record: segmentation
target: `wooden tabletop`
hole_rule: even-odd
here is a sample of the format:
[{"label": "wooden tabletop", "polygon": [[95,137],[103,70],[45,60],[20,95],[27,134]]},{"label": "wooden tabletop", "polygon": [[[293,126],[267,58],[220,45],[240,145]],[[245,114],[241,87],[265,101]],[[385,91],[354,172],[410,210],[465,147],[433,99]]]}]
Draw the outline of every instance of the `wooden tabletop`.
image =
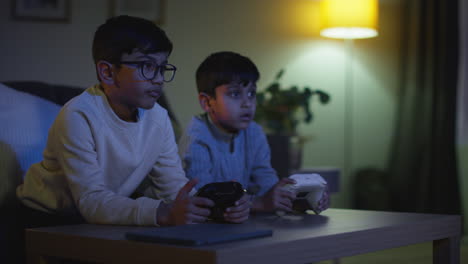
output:
[{"label": "wooden tabletop", "polygon": [[459,264],[459,238],[461,234],[461,217],[457,215],[439,215],[372,211],[341,209],[328,209],[320,215],[287,215],[282,217],[272,214],[255,214],[243,225],[252,225],[261,228],[269,228],[273,230],[273,236],[197,247],[190,247],[130,241],[125,238],[125,232],[156,228],[146,227],[99,225],[78,225],[28,229],[26,233],[28,256],[29,263],[37,263],[42,256],[53,256],[105,263],[164,263],[168,262],[173,263],[244,263],[303,263],[349,256],[428,241],[434,241],[434,263]]}]

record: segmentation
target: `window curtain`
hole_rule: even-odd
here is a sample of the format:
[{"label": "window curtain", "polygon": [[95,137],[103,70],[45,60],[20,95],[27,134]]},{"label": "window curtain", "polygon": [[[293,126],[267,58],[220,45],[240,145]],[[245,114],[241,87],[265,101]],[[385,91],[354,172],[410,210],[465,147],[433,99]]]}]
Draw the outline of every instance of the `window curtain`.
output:
[{"label": "window curtain", "polygon": [[465,0],[460,0],[460,11],[459,15],[460,27],[459,31],[460,33],[460,57],[460,62],[458,90],[458,101],[457,128],[458,126],[457,141],[458,145],[468,146],[468,16],[468,2]]},{"label": "window curtain", "polygon": [[[464,218],[463,224],[465,228],[465,236],[468,235],[467,229],[468,225],[468,199],[468,16],[468,2],[465,0],[459,0],[459,21],[460,26],[459,30],[460,34],[460,45],[459,49],[460,53],[459,70],[458,96],[457,119],[457,128],[458,166],[461,195],[462,199],[462,211]],[[467,236],[466,241],[468,241],[468,236]]]},{"label": "window curtain", "polygon": [[459,50],[458,19],[458,1],[422,0],[413,1],[404,1],[404,18],[402,43],[401,78],[396,128],[393,147],[389,164],[389,185],[392,210],[411,212],[460,214],[460,198],[455,141],[458,65]]}]

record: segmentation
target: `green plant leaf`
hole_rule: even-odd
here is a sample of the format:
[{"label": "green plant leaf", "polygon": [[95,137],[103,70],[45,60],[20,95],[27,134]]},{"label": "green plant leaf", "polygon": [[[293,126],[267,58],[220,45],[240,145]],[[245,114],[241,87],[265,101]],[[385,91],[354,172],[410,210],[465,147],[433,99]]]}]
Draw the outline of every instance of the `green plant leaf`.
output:
[{"label": "green plant leaf", "polygon": [[[301,122],[308,123],[312,121],[314,116],[311,109],[311,105],[314,95],[318,97],[318,102],[322,104],[328,103],[331,99],[329,94],[321,90],[310,88],[308,85],[301,89],[299,86],[295,85],[288,87],[282,87],[279,81],[285,72],[282,68],[277,74],[273,83],[267,86],[265,90],[257,93],[257,112],[255,118],[256,121],[263,125],[266,130],[272,133],[281,134],[297,135],[296,129]],[[304,116],[300,115],[303,110]]]}]

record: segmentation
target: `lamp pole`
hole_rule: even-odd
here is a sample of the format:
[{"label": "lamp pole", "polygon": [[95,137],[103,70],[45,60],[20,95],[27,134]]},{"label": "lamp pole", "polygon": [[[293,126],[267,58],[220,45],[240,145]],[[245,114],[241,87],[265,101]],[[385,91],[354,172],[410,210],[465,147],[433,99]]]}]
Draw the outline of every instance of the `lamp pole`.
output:
[{"label": "lamp pole", "polygon": [[353,158],[354,128],[353,124],[354,98],[353,67],[354,57],[354,39],[372,38],[378,36],[378,20],[379,0],[320,0],[321,29],[320,34],[325,37],[345,40],[346,56],[346,60],[344,82],[344,125],[343,132],[344,136],[343,149],[344,152],[343,167],[344,182],[350,182],[353,168]]},{"label": "lamp pole", "polygon": [[344,175],[349,179],[352,174],[353,162],[353,151],[354,129],[353,123],[354,99],[353,67],[354,43],[354,39],[350,38],[345,38],[346,58],[345,80],[344,89],[345,87],[344,96],[344,130]]}]

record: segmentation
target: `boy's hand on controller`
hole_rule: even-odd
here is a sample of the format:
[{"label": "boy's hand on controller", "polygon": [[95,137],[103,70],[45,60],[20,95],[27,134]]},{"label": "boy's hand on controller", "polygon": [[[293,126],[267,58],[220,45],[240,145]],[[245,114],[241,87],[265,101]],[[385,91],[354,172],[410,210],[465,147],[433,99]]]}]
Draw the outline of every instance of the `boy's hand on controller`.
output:
[{"label": "boy's hand on controller", "polygon": [[284,186],[289,184],[292,185],[296,183],[296,181],[292,179],[288,178],[283,178],[277,183],[262,197],[254,201],[254,208],[259,211],[264,211],[271,212],[277,210],[281,210],[287,212],[291,212],[293,204],[292,201],[296,198],[296,194]]},{"label": "boy's hand on controller", "polygon": [[224,220],[228,222],[237,223],[241,223],[247,220],[249,216],[251,205],[250,201],[249,200],[250,196],[246,194],[245,194],[237,201],[236,201],[235,205],[232,207],[227,208],[224,214]]},{"label": "boy's hand on controller", "polygon": [[198,179],[192,179],[181,188],[175,200],[171,203],[166,204],[162,202],[158,208],[157,219],[158,224],[162,226],[167,225],[179,225],[196,223],[205,222],[210,214],[210,210],[209,208],[215,206],[214,202],[207,198],[202,197],[190,196],[190,192],[198,182]]},{"label": "boy's hand on controller", "polygon": [[326,186],[321,199],[318,202],[318,207],[317,209],[318,213],[319,213],[329,208],[330,204],[330,194],[328,186]]}]

